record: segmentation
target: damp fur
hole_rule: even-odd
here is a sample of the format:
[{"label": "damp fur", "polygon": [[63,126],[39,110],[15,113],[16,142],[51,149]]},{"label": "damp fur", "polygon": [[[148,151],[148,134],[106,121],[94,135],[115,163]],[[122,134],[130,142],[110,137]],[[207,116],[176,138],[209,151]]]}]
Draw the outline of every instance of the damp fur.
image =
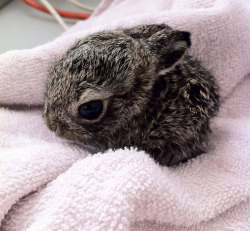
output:
[{"label": "damp fur", "polygon": [[[164,24],[154,24],[152,25],[142,25],[129,29],[120,29],[113,31],[103,31],[88,36],[76,42],[62,57],[54,66],[49,73],[43,114],[46,125],[58,135],[67,139],[80,143],[87,149],[93,153],[104,152],[109,149],[117,149],[127,147],[135,147],[146,152],[160,164],[169,166],[174,165],[206,152],[211,118],[217,114],[219,107],[219,88],[214,77],[196,60],[187,54],[191,44],[189,32],[175,30]],[[103,100],[103,110],[100,116],[94,120],[86,120],[80,117],[78,110],[79,106],[94,100]]]}]

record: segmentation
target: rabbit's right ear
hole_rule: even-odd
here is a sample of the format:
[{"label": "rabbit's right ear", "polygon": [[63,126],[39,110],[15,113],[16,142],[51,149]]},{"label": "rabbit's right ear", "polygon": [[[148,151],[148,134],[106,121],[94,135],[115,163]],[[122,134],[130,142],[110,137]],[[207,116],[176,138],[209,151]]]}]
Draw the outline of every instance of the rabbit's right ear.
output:
[{"label": "rabbit's right ear", "polygon": [[156,56],[156,70],[160,72],[168,69],[171,68],[177,64],[184,56],[187,52],[188,49],[191,45],[190,37],[190,33],[188,32],[175,30],[169,31],[168,29],[164,29],[154,34],[149,38],[146,41],[147,44],[151,53],[152,51],[154,55],[155,58]]}]

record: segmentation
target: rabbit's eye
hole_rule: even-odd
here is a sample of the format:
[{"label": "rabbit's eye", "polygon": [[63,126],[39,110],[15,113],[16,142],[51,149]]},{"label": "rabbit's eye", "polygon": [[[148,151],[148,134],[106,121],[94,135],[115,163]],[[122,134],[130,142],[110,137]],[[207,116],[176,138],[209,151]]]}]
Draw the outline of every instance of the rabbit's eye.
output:
[{"label": "rabbit's eye", "polygon": [[91,101],[87,103],[85,103],[79,106],[78,111],[79,115],[84,119],[91,120],[97,119],[100,115],[102,112],[103,108],[103,104],[102,100],[94,100],[96,101]]}]

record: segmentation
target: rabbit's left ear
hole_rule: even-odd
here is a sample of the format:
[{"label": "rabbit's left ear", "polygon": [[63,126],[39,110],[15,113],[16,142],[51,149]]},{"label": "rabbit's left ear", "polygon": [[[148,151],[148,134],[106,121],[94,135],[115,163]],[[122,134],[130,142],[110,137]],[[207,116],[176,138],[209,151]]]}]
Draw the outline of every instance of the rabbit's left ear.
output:
[{"label": "rabbit's left ear", "polygon": [[178,63],[186,53],[188,49],[191,45],[190,37],[190,33],[188,32],[175,30],[171,31],[164,29],[154,34],[149,38],[145,41],[148,45],[151,52],[153,52],[157,60],[156,61],[156,70],[162,71],[162,70],[171,68],[172,67]]}]

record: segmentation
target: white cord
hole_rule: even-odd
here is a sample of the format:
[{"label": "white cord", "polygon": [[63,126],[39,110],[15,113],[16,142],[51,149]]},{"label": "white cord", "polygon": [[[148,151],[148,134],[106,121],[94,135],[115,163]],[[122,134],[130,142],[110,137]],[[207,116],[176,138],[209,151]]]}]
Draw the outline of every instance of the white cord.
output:
[{"label": "white cord", "polygon": [[65,31],[68,27],[65,23],[62,18],[56,11],[54,7],[46,0],[40,0],[50,12],[61,26],[62,26],[62,27]]},{"label": "white cord", "polygon": [[92,13],[94,10],[94,9],[83,4],[78,2],[79,1],[73,0],[67,0],[70,2],[80,8],[84,10],[86,10]]}]

